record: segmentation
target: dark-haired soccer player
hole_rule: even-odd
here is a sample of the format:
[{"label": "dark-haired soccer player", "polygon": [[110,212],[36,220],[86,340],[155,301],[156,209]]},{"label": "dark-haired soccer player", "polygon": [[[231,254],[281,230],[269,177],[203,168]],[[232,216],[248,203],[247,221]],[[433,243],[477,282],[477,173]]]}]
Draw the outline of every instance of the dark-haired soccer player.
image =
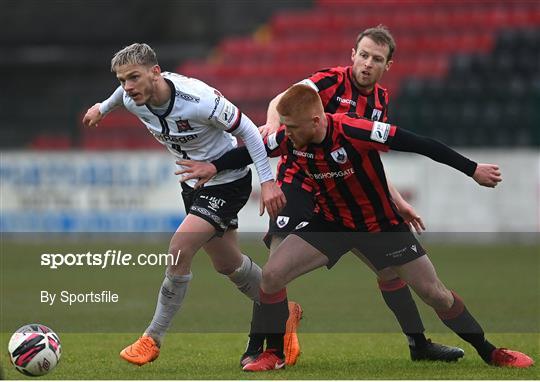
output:
[{"label": "dark-haired soccer player", "polygon": [[[389,99],[388,91],[379,85],[382,75],[392,67],[396,44],[389,30],[380,25],[367,29],[359,34],[351,54],[352,66],[328,68],[315,73],[301,82],[315,89],[319,94],[325,111],[331,113],[353,112],[370,120],[387,122]],[[395,315],[408,340],[411,358],[415,360],[432,360],[455,361],[465,354],[462,349],[434,343],[425,337],[423,324],[417,308],[407,284],[390,268],[377,270],[358,250],[353,252],[376,273],[379,287],[385,302]],[[278,165],[277,180],[287,200],[287,204],[277,217],[271,220],[265,242],[270,249],[270,257],[285,236],[291,232],[299,224],[310,219],[315,207],[312,180],[297,166],[292,157],[283,154]],[[392,202],[400,216],[418,232],[425,228],[422,219],[404,199],[393,185],[388,182]],[[263,138],[278,130],[280,123],[276,107],[283,94],[282,92],[270,102],[266,124],[259,128]],[[255,358],[262,352],[263,338],[251,329],[249,345],[241,359],[242,366]],[[300,352],[294,326],[287,330],[286,340],[287,346],[287,364],[294,364]],[[192,174],[189,178],[201,177],[200,184],[217,172],[212,166],[204,176],[201,169],[203,165],[181,162],[191,167]],[[302,314],[297,305],[292,305],[290,325],[295,323],[294,318]]]},{"label": "dark-haired soccer player", "polygon": [[485,362],[494,366],[529,367],[535,362],[523,353],[493,346],[484,336],[484,331],[465,306],[463,300],[440,281],[425,251],[392,205],[379,151],[395,150],[418,153],[454,168],[471,177],[481,186],[494,187],[502,180],[498,166],[491,164],[478,164],[468,159],[441,143],[386,123],[369,121],[354,114],[326,114],[317,92],[308,86],[297,83],[284,93],[277,106],[282,127],[267,138],[266,145],[271,156],[285,154],[294,160],[316,184],[316,200],[319,211],[308,221],[298,226],[293,233],[286,237],[263,268],[260,305],[254,308],[253,325],[261,332],[266,333],[268,348],[254,361],[243,367],[247,371],[273,370],[284,366],[282,332],[288,313],[285,286],[299,276],[325,265],[330,269],[343,254],[354,248],[360,250],[377,269],[392,268],[429,305],[433,308],[445,325],[474,347]]}]

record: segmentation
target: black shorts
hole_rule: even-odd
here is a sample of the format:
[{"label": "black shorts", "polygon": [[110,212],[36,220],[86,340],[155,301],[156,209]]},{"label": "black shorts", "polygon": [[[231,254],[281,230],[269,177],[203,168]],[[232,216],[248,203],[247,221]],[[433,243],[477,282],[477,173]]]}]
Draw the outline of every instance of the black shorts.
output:
[{"label": "black shorts", "polygon": [[222,236],[227,229],[234,229],[238,228],[238,213],[248,200],[252,189],[251,182],[251,170],[247,175],[235,181],[227,183],[194,189],[186,184],[182,182],[182,196],[187,214],[195,215],[203,219],[215,227],[217,236]]},{"label": "black shorts", "polygon": [[299,187],[282,182],[281,189],[285,196],[287,201],[286,205],[280,212],[276,219],[270,219],[268,231],[263,240],[267,247],[270,248],[270,244],[273,236],[284,237],[296,229],[299,225],[307,223],[312,217],[315,206],[313,194]]},{"label": "black shorts", "polygon": [[378,271],[391,266],[400,266],[426,254],[424,249],[410,230],[408,225],[403,223],[383,232],[372,232],[372,233],[353,231],[339,224],[326,221],[318,213],[310,220],[309,224],[293,232],[328,257],[329,261],[326,267],[331,268],[346,253],[352,249],[358,249],[371,263]]}]

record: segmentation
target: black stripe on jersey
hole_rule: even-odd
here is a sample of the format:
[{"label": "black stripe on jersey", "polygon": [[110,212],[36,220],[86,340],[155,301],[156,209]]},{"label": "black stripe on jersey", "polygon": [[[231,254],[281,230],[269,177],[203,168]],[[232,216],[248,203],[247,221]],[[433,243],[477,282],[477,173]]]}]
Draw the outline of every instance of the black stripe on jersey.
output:
[{"label": "black stripe on jersey", "polygon": [[[344,123],[342,123],[343,132],[349,137],[360,140],[365,141],[371,141],[371,131],[348,125]],[[357,115],[352,115],[353,118],[358,117]]]},{"label": "black stripe on jersey", "polygon": [[[353,194],[349,188],[344,178],[334,178],[337,188],[352,217],[357,230],[366,232],[368,231],[363,217],[364,215]],[[340,167],[333,159],[330,152],[327,152],[330,171],[335,172],[341,171]],[[338,142],[340,146],[346,149],[348,155],[350,149],[346,147],[344,139],[340,139]],[[355,163],[360,163],[351,161],[351,163],[355,169],[355,174],[356,172]]]},{"label": "black stripe on jersey", "polygon": [[[388,225],[384,224],[381,225],[381,217],[383,220],[389,220],[385,213],[381,198],[371,181],[362,164],[362,158],[360,155],[351,144],[351,143],[344,140],[343,144],[350,158],[351,163],[353,163],[355,170],[355,175],[357,179],[362,186],[365,194],[371,204],[376,215],[377,222],[381,227],[383,229],[388,228]],[[371,162],[371,157],[369,152],[368,157]],[[385,182],[385,179],[381,179],[380,182]],[[374,154],[379,155],[374,149]]]},{"label": "black stripe on jersey", "polygon": [[159,121],[162,128],[162,135],[167,136],[169,135],[170,131],[169,127],[168,126],[167,121],[163,118],[159,116],[158,117]]},{"label": "black stripe on jersey", "polygon": [[232,127],[227,130],[226,131],[226,132],[231,133],[239,127],[242,116],[242,114],[239,109],[238,112],[239,113],[236,121]]},{"label": "black stripe on jersey", "polygon": [[[340,216],[339,211],[331,197],[329,195],[323,179],[319,180],[313,179],[318,186],[321,195],[325,195],[324,198],[326,204],[330,210],[331,214],[335,217],[335,221],[343,225],[344,225],[343,221]],[[312,159],[308,159],[307,164],[308,170],[312,173],[318,173],[319,171]],[[322,209],[321,206],[318,207]]]},{"label": "black stripe on jersey", "polygon": [[371,120],[372,114],[373,114],[374,106],[376,105],[375,100],[375,92],[373,92],[373,93],[367,96],[366,99],[366,105],[363,116]]},{"label": "black stripe on jersey", "polygon": [[145,104],[149,111],[153,113],[155,115],[160,118],[165,118],[169,115],[173,108],[175,102],[176,96],[176,90],[174,86],[173,82],[166,78],[164,78],[167,83],[168,84],[171,91],[171,94],[169,102],[167,109],[163,115],[159,115],[159,114],[155,112],[149,104]]},{"label": "black stripe on jersey", "polygon": [[327,89],[333,86],[337,83],[338,76],[334,74],[334,76],[325,77],[316,82],[315,83],[315,84],[319,90],[319,92]]},{"label": "black stripe on jersey", "polygon": [[329,102],[325,105],[325,112],[326,112],[331,114],[336,113],[340,105],[339,100],[338,102],[337,97],[341,97],[345,92],[346,88],[345,86],[345,82],[346,78],[344,77],[343,79],[332,96],[329,98]]},{"label": "black stripe on jersey", "polygon": [[354,101],[354,102],[355,103],[351,102],[348,113],[356,113],[356,109],[359,101],[360,94],[358,90],[354,84],[354,82],[350,81],[351,85],[351,95],[350,99]]},{"label": "black stripe on jersey", "polygon": [[384,122],[385,120],[385,118],[384,117],[388,115],[388,104],[386,103],[385,92],[382,88],[378,88],[378,97],[383,109],[382,111],[382,115],[380,121]]},{"label": "black stripe on jersey", "polygon": [[[321,195],[325,195],[324,199],[326,204],[330,210],[331,214],[335,217],[335,221],[343,225],[345,224],[339,212],[339,210],[335,204],[332,198],[329,194],[323,179],[319,180],[313,179],[318,185]],[[310,150],[316,155],[317,150],[322,150],[324,154],[328,150],[332,147],[332,141],[333,123],[329,116],[329,121],[328,128],[326,136],[321,145],[310,145],[315,147],[315,150]],[[311,173],[319,173],[320,171],[316,165],[314,159],[308,159],[307,162],[308,168]]]},{"label": "black stripe on jersey", "polygon": [[[381,182],[384,189],[385,193],[389,200],[392,200],[384,170],[384,167],[382,162],[380,156],[377,151],[369,151],[368,155],[374,168],[376,172],[382,176]],[[396,216],[396,219],[401,220],[401,217],[398,212],[395,203],[391,202],[390,205]]]}]

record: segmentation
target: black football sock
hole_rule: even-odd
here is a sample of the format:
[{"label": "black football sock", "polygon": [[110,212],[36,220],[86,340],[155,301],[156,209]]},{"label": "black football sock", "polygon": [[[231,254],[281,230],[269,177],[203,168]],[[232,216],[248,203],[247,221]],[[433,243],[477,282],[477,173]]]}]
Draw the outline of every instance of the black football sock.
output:
[{"label": "black football sock", "polygon": [[436,311],[443,323],[453,331],[461,338],[471,344],[486,363],[491,363],[491,354],[496,347],[485,339],[484,331],[479,324],[470,313],[465,306],[461,297],[452,291],[454,298],[454,302],[451,308],[446,311]]},{"label": "black football sock", "polygon": [[255,333],[264,333],[267,345],[267,349],[273,349],[279,357],[284,358],[283,352],[284,348],[283,338],[285,333],[287,319],[289,314],[287,297],[285,288],[275,294],[267,294],[260,290],[260,304],[256,304],[253,311],[252,330]]},{"label": "black football sock", "polygon": [[253,319],[251,325],[248,344],[245,353],[250,354],[254,354],[258,353],[262,351],[264,346],[265,336],[261,331],[261,329],[257,330],[255,322],[255,309],[259,304],[254,301],[252,315]]},{"label": "black football sock", "polygon": [[393,312],[401,327],[403,332],[407,337],[410,347],[423,348],[428,344],[424,332],[424,327],[415,302],[412,296],[409,288],[405,282],[399,278],[388,281],[378,280],[379,288],[381,291],[383,298],[387,305]]}]

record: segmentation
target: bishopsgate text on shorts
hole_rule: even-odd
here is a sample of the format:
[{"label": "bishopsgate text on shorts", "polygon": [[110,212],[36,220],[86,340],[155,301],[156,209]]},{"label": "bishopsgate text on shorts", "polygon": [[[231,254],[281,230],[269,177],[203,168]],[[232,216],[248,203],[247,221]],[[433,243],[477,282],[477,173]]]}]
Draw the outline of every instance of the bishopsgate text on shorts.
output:
[{"label": "bishopsgate text on shorts", "polygon": [[102,269],[113,266],[162,266],[177,265],[180,258],[180,251],[175,255],[168,253],[160,253],[156,254],[152,253],[142,253],[135,255],[128,253],[124,253],[120,250],[114,250],[110,249],[102,253],[94,253],[89,251],[85,253],[45,253],[41,254],[41,266],[49,267],[51,269],[57,269],[61,267],[88,266],[97,267]]}]

